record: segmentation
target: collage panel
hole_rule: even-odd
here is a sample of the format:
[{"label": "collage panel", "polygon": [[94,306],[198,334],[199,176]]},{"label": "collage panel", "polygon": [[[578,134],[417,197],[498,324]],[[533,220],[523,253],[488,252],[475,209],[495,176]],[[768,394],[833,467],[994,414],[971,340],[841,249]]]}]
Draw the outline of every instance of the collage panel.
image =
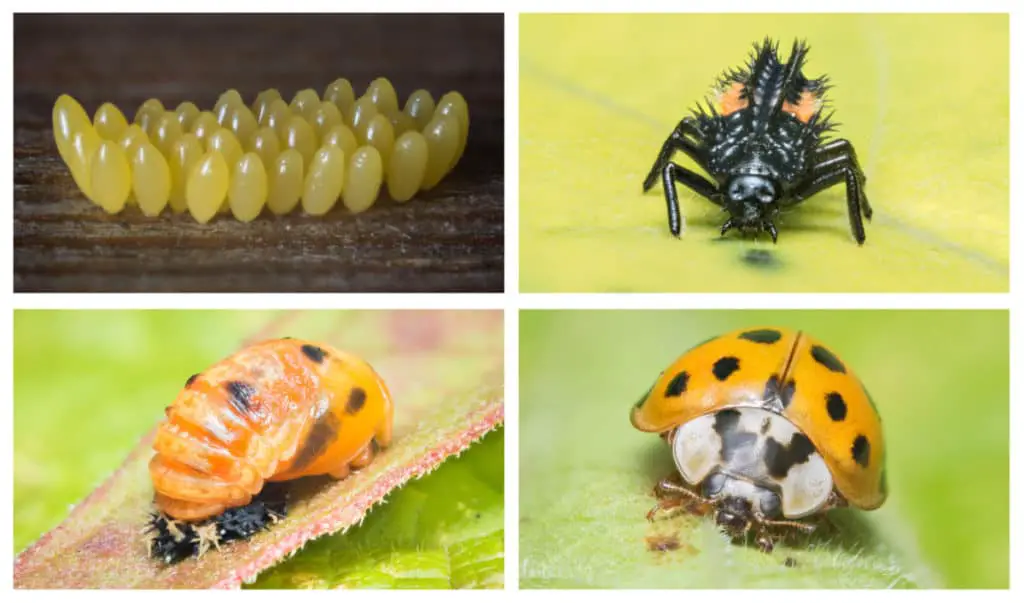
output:
[{"label": "collage panel", "polygon": [[17,310],[14,319],[14,588],[252,588],[501,589],[504,584],[504,320],[502,311],[197,311]]},{"label": "collage panel", "polygon": [[1009,292],[1009,14],[673,14],[522,14],[520,22],[520,287],[523,292]]},{"label": "collage panel", "polygon": [[15,292],[501,292],[504,284],[504,24],[502,14],[17,14],[14,18],[14,288]]},{"label": "collage panel", "polygon": [[519,581],[523,589],[756,588],[942,588],[1009,589],[1009,312],[1002,310],[677,310],[537,311],[520,313]]}]

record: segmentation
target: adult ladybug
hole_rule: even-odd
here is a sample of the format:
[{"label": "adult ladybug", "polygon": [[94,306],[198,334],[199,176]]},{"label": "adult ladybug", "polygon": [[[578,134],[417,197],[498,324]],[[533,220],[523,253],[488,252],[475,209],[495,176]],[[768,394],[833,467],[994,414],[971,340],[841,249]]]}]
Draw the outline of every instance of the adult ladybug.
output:
[{"label": "adult ladybug", "polygon": [[[767,231],[775,242],[778,236],[775,220],[781,211],[837,184],[845,183],[851,231],[858,245],[866,240],[862,216],[870,221],[872,210],[864,190],[866,178],[850,141],[843,139],[829,140],[825,135],[834,129],[830,114],[824,115],[828,85],[826,76],[811,80],[802,73],[809,46],[795,40],[787,63],[781,61],[777,44],[766,38],[754,51],[746,68],[727,71],[719,80],[716,105],[708,101],[706,110],[698,105],[692,116],[685,117],[667,138],[642,186],[646,193],[660,176],[667,205],[670,231],[676,238],[682,233],[675,181],[681,183],[730,214],[720,229],[723,236],[732,228],[745,232]],[[676,150],[687,154],[711,179],[669,160]]]},{"label": "adult ladybug", "polygon": [[393,413],[391,396],[379,375],[363,359],[323,344],[293,339],[278,339],[249,346],[187,380],[183,391],[166,411],[166,419],[158,428],[149,469],[155,493],[154,502],[158,509],[173,520],[199,521],[249,503],[266,483],[324,474],[340,479],[371,462],[378,449],[390,445]]},{"label": "adult ladybug", "polygon": [[797,520],[822,514],[834,507],[850,505],[867,510],[878,508],[886,500],[885,446],[879,414],[864,386],[843,361],[825,345],[802,332],[777,328],[752,328],[732,332],[700,344],[677,359],[633,407],[630,420],[636,429],[661,434],[671,447],[678,473],[657,484],[658,504],[651,512],[683,505],[702,507],[735,539],[753,531],[759,548],[769,553],[774,546],[773,531],[780,527],[812,532],[816,524]]}]

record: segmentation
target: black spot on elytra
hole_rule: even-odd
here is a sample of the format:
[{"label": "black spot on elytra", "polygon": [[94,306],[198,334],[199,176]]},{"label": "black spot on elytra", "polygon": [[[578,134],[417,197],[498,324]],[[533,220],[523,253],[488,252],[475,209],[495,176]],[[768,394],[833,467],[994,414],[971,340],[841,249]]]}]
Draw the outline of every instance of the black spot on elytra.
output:
[{"label": "black spot on elytra", "polygon": [[349,414],[355,414],[361,410],[366,400],[366,392],[362,388],[354,387],[351,391],[346,406],[346,412]]},{"label": "black spot on elytra", "polygon": [[814,345],[811,349],[811,354],[815,361],[829,369],[831,371],[837,373],[846,373],[845,367],[839,359],[827,349],[818,345]]},{"label": "black spot on elytra", "polygon": [[236,410],[243,414],[247,414],[251,412],[251,398],[256,393],[254,387],[241,381],[230,381],[225,384],[225,388],[228,394],[229,401]]},{"label": "black spot on elytra", "polygon": [[686,392],[689,376],[688,372],[682,371],[671,380],[668,385],[665,392],[665,397],[677,397]]},{"label": "black spot on elytra", "polygon": [[187,388],[191,386],[199,376],[199,374],[192,374],[187,380],[185,384],[186,389]]},{"label": "black spot on elytra", "polygon": [[713,428],[720,438],[722,442],[720,454],[725,462],[731,461],[734,455],[754,444],[758,438],[757,434],[739,430],[740,411],[733,409],[728,409],[716,413]]},{"label": "black spot on elytra", "polygon": [[790,379],[783,388],[780,383],[778,375],[773,375],[767,380],[762,400],[767,403],[778,398],[782,408],[787,408],[795,394],[796,383],[794,379]]},{"label": "black spot on elytra", "polygon": [[781,339],[782,335],[781,331],[770,329],[760,329],[745,332],[740,334],[739,338],[757,343],[766,344],[773,344],[777,342]]},{"label": "black spot on elytra", "polygon": [[303,354],[316,363],[322,363],[327,354],[322,348],[310,344],[306,344],[301,347]]},{"label": "black spot on elytra", "polygon": [[808,438],[801,433],[794,433],[788,445],[783,445],[773,438],[767,438],[765,442],[763,458],[770,475],[778,479],[785,478],[789,471],[793,466],[807,462],[811,454],[815,452],[815,448]]},{"label": "black spot on elytra", "polygon": [[847,412],[847,405],[839,392],[832,392],[826,395],[826,403],[828,414],[833,421],[842,421],[845,419]]},{"label": "black spot on elytra", "polygon": [[868,466],[870,458],[870,444],[867,438],[863,435],[858,435],[854,441],[851,450],[853,459],[860,465],[865,468]]},{"label": "black spot on elytra", "polygon": [[739,369],[740,363],[739,358],[728,356],[721,358],[714,363],[712,371],[718,381],[724,381],[730,377],[733,373]]},{"label": "black spot on elytra", "polygon": [[336,440],[340,427],[340,422],[332,412],[328,411],[317,419],[296,455],[294,460],[289,468],[290,472],[300,470],[312,464]]}]

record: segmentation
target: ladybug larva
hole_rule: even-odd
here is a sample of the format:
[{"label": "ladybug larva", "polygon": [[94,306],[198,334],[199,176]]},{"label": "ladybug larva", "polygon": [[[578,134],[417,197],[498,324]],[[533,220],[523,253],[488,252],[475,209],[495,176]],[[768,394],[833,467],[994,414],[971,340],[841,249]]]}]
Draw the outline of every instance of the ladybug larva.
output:
[{"label": "ladybug larva", "polygon": [[877,509],[886,500],[885,449],[880,416],[862,383],[833,351],[803,332],[777,328],[755,328],[736,331],[708,341],[686,352],[661,374],[649,392],[631,410],[631,424],[641,431],[661,434],[670,445],[678,474],[661,481],[657,487],[658,505],[647,515],[651,519],[657,511],[680,506],[701,507],[712,512],[715,521],[731,536],[738,539],[752,532],[760,549],[769,553],[774,547],[773,530],[789,528],[809,533],[815,529],[815,523],[801,520],[823,514],[830,509],[848,505],[866,510]]},{"label": "ladybug larva", "polygon": [[393,414],[391,395],[379,375],[362,359],[324,344],[294,339],[277,339],[249,346],[189,379],[173,404],[166,409],[166,419],[158,428],[149,469],[155,493],[154,505],[172,521],[197,522],[250,503],[267,482],[279,482],[305,476],[326,475],[339,479],[371,463],[378,449],[390,445]]}]

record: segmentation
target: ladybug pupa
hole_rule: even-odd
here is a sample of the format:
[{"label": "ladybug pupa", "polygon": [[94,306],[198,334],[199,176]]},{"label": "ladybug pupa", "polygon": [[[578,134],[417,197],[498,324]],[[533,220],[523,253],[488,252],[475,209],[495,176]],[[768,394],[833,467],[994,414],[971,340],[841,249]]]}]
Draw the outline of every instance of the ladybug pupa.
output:
[{"label": "ladybug pupa", "polygon": [[[683,119],[664,143],[642,186],[646,193],[661,176],[671,233],[679,238],[682,227],[675,181],[687,187],[729,213],[720,231],[723,236],[733,228],[745,233],[767,232],[775,243],[779,234],[775,223],[780,213],[837,184],[845,183],[848,214],[853,237],[859,245],[866,241],[863,218],[870,220],[873,213],[864,190],[866,179],[851,142],[845,139],[828,139],[827,134],[836,128],[829,112],[826,116],[828,77],[810,79],[802,72],[809,49],[805,42],[795,41],[786,64],[780,58],[777,44],[768,39],[754,49],[747,67],[728,71],[720,78],[716,103],[708,102]],[[711,179],[669,160],[676,150],[689,156]]]},{"label": "ladybug pupa", "polygon": [[390,393],[380,376],[364,360],[324,344],[294,339],[278,339],[251,345],[188,379],[157,430],[149,470],[155,492],[154,505],[158,511],[150,525],[152,554],[171,562],[195,550],[202,554],[205,544],[249,536],[282,513],[281,493],[266,484],[325,474],[339,480],[370,464],[377,452],[391,443],[393,408]]},{"label": "ladybug pupa", "polygon": [[815,531],[817,519],[833,508],[847,506],[868,510],[879,508],[888,496],[884,468],[885,446],[879,414],[862,383],[828,347],[803,332],[767,327],[732,332],[701,344],[685,353],[660,375],[652,389],[633,406],[630,423],[638,430],[660,434],[670,445],[677,472],[655,486],[658,503],[647,516],[652,520],[658,511],[679,507],[708,514],[733,538],[741,539],[752,533],[760,550],[771,552],[778,534]]}]

